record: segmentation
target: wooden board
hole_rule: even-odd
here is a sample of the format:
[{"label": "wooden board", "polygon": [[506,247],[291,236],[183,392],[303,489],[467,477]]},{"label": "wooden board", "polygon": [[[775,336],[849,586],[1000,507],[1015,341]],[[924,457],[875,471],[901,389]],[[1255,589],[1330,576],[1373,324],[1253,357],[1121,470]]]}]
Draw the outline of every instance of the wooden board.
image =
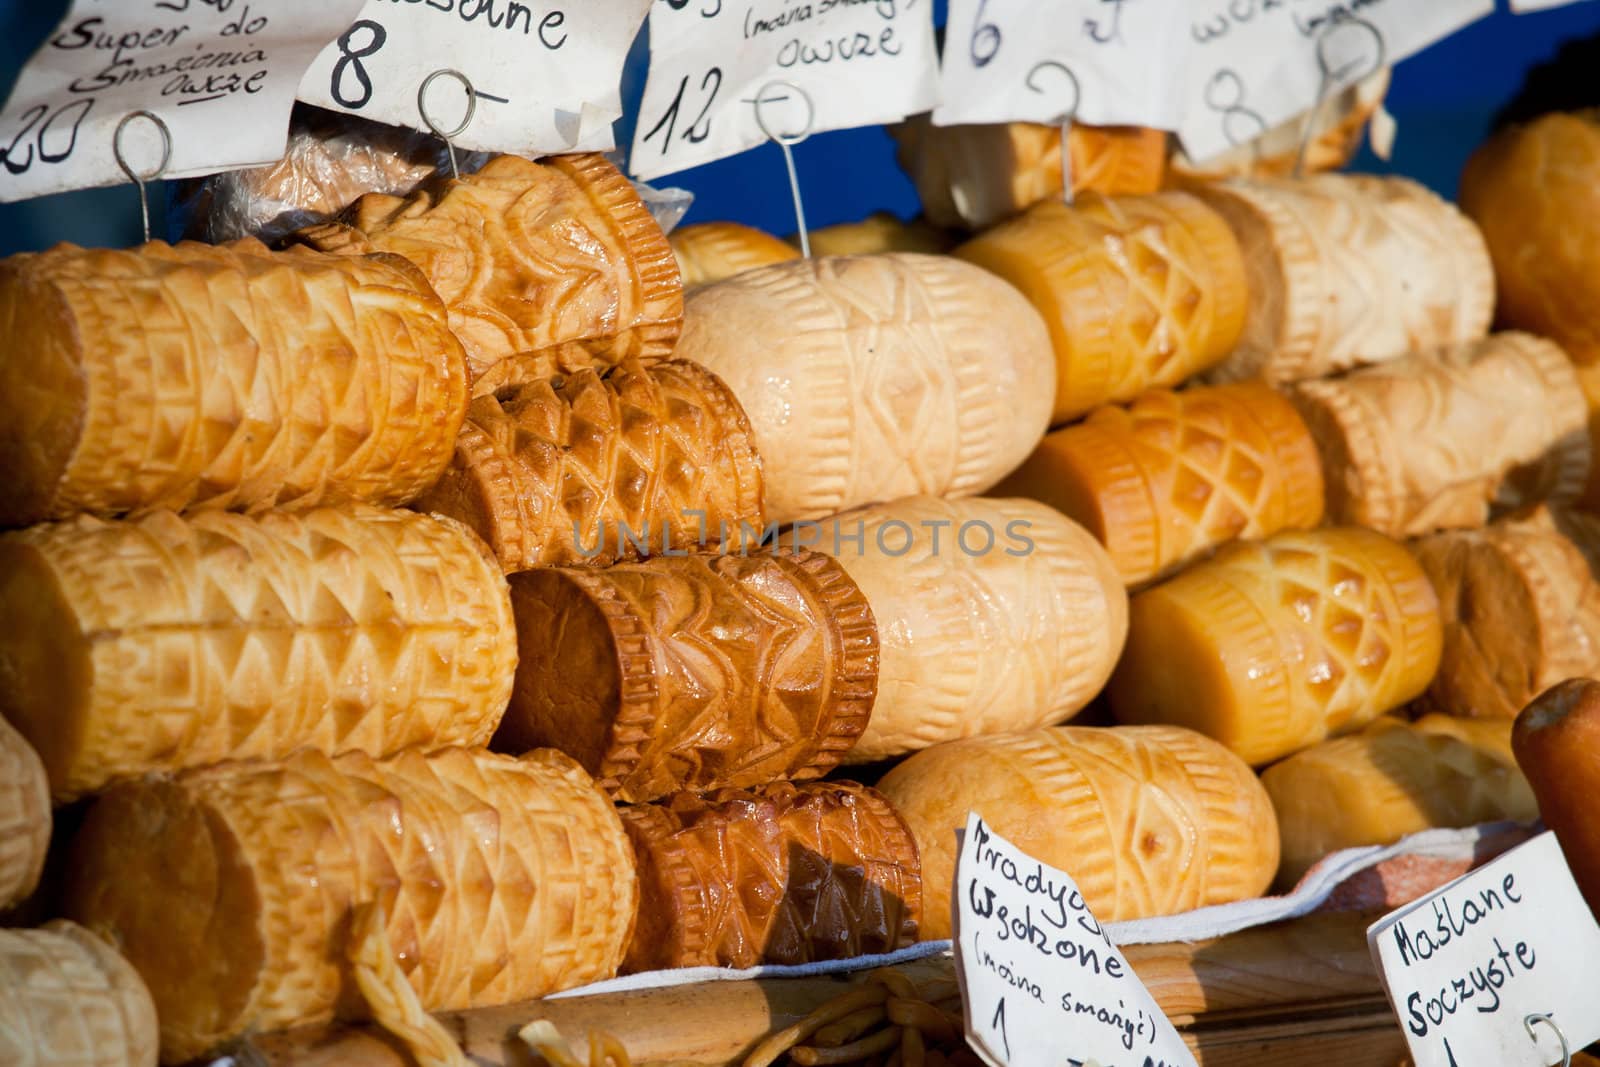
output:
[{"label": "wooden board", "polygon": [[[1301,1067],[1308,1062],[1393,1067],[1405,1057],[1404,1039],[1381,991],[1366,944],[1365,931],[1377,912],[1327,913],[1198,943],[1127,947],[1123,951],[1169,1017],[1181,1028],[1205,1067]],[[801,1018],[860,979],[856,977],[714,982],[632,993],[549,1000],[449,1015],[441,1018],[476,1063],[496,1067],[522,1067],[534,1060],[512,1036],[526,1023],[546,1018],[569,1038],[581,1040],[590,1028],[607,1030],[622,1040],[637,1064],[735,1065],[765,1035]],[[269,1067],[412,1067],[408,1058],[381,1035],[357,1028],[321,1028],[257,1036],[252,1042]],[[901,968],[918,984],[955,981],[951,960],[939,957]]]}]

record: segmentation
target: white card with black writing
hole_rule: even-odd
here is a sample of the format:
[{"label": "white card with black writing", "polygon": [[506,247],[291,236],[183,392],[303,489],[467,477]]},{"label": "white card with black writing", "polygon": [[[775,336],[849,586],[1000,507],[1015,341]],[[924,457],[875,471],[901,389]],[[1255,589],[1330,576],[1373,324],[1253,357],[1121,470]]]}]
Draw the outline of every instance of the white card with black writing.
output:
[{"label": "white card with black writing", "polygon": [[1021,121],[1051,123],[1070,113],[1073,120],[1098,125],[1138,125],[1175,130],[1182,115],[1183,54],[1189,40],[1187,22],[1188,0],[1057,0],[1048,4],[1011,0],[951,0],[941,67],[941,103],[932,116],[936,125]]},{"label": "white card with black writing", "polygon": [[[437,70],[454,70],[467,77],[477,97],[477,107],[465,129],[451,139],[465,149],[536,155],[568,151],[577,146],[603,151],[614,146],[610,125],[621,116],[620,80],[626,57],[647,12],[648,0],[370,0],[355,19],[315,60],[299,87],[300,100],[396,125],[426,129],[417,98],[423,82]],[[435,126],[447,132],[456,128],[466,115],[466,91],[455,77],[442,76],[429,85],[425,104]]]},{"label": "white card with black writing", "polygon": [[[1264,132],[1312,108],[1321,90],[1328,95],[1417,52],[1457,30],[1493,12],[1495,0],[1370,0],[1356,5],[1347,0],[1194,0],[1185,21],[1189,39],[1183,96],[1188,104],[1179,132],[1185,150],[1197,163],[1261,136]],[[1323,67],[1330,73],[1324,86]]]},{"label": "white card with black writing", "polygon": [[1076,1067],[1090,1061],[1105,1067],[1195,1067],[1194,1057],[1093,915],[1070,876],[1033,858],[1002,838],[975,812],[969,814],[958,857],[953,912],[955,961],[966,1013],[968,1042],[993,1067]]},{"label": "white card with black writing", "polygon": [[[762,144],[770,133],[785,136],[895,122],[911,114],[930,110],[938,100],[937,56],[932,25],[932,0],[655,0],[649,15],[650,64],[630,159],[630,172],[645,180],[730,156]],[[757,118],[758,98],[767,132]]]},{"label": "white card with black writing", "polygon": [[[67,14],[25,66],[0,116],[0,201],[9,202],[68,190],[114,185],[129,180],[114,158],[113,137],[126,115],[141,110],[157,115],[170,133],[170,154],[165,177],[190,177],[282,159],[295,89],[314,55],[360,10],[358,0],[74,0]],[[139,175],[153,174],[163,155],[160,128],[141,119],[126,126],[123,155]]]},{"label": "white card with black writing", "polygon": [[1560,1043],[1553,1028],[1536,1022],[1531,1032],[1526,1024],[1530,1015],[1548,1016],[1575,1051],[1600,1038],[1600,931],[1570,873],[1554,834],[1545,833],[1431,894],[1384,917],[1368,929],[1369,945],[1417,1067],[1492,1064],[1503,1067],[1560,1063]]}]

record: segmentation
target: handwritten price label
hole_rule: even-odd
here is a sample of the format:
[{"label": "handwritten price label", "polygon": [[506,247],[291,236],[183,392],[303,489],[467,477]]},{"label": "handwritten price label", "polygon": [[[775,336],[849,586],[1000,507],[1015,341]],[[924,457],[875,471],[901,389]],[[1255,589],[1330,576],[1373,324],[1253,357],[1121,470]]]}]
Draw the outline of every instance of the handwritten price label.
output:
[{"label": "handwritten price label", "polygon": [[1600,1014],[1593,1007],[1600,990],[1600,931],[1575,884],[1554,834],[1546,833],[1426,897],[1388,915],[1368,929],[1369,945],[1417,1067],[1454,1067],[1460,1063],[1492,1063],[1509,1067],[1555,1064],[1560,1060],[1559,1040],[1547,1026],[1530,1030],[1523,1024],[1530,1014],[1549,1015],[1574,1051],[1600,1038]]},{"label": "handwritten price label", "polygon": [[1306,111],[1316,104],[1322,78],[1317,41],[1325,31],[1329,35],[1322,51],[1330,66],[1329,94],[1349,86],[1384,65],[1396,63],[1495,10],[1491,0],[1195,0],[1185,20],[1190,43],[1182,96],[1190,102],[1179,131],[1186,153],[1199,163],[1231,148],[1254,140],[1269,129]]},{"label": "handwritten price label", "polygon": [[[116,125],[132,110],[146,110],[160,117],[172,134],[168,177],[187,177],[275,161],[283,156],[295,88],[308,64],[328,40],[343,29],[359,7],[359,0],[128,0],[114,4],[93,0],[75,0],[66,16],[24,68],[0,116],[0,201],[13,201],[67,190],[119,184],[128,180],[114,158],[112,141]],[[152,168],[161,157],[159,135],[149,122],[129,126],[125,152],[136,169]]]},{"label": "handwritten price label", "polygon": [[951,0],[941,76],[943,102],[932,114],[937,125],[1018,121],[1055,122],[1076,103],[1076,121],[1103,125],[1128,124],[1175,130],[1182,115],[1181,79],[1186,33],[1187,0],[1060,0],[1054,3],[1017,3],[1004,0]]},{"label": "handwritten price label", "polygon": [[1073,1067],[1090,1061],[1106,1067],[1196,1067],[1192,1054],[1092,914],[1071,877],[1032,858],[994,832],[976,812],[969,815],[958,861],[954,922],[956,967],[965,1006],[969,1042],[992,1067]]},{"label": "handwritten price label", "polygon": [[[893,122],[935,106],[939,89],[930,0],[658,0],[650,10],[651,62],[630,161],[635,177],[648,179],[723,158],[757,146],[767,139],[756,118],[756,97],[773,81],[786,81],[802,89],[813,105],[811,132]],[[804,128],[805,104],[776,90],[764,97],[768,125],[775,133],[794,134]]]},{"label": "handwritten price label", "polygon": [[[620,81],[625,58],[648,9],[648,0],[367,0],[356,18],[316,58],[299,86],[300,100],[392,124],[426,129],[416,101],[420,84],[435,70],[454,69],[470,79],[479,101],[470,126],[453,139],[460,148],[535,155],[575,150],[605,150],[614,146],[611,124],[621,116]],[[442,79],[429,88],[428,112],[443,129],[454,128],[466,112],[465,89],[453,79]]]}]

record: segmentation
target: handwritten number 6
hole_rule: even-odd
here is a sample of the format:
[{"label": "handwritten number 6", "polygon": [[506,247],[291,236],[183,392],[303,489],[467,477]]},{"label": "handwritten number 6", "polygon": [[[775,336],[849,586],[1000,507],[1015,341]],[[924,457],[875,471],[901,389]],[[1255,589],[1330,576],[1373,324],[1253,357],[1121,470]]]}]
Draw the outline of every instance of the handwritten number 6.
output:
[{"label": "handwritten number 6", "polygon": [[994,59],[1000,48],[1002,36],[999,27],[992,23],[982,22],[988,0],[980,0],[969,45],[970,56],[975,67],[982,68]]},{"label": "handwritten number 6", "polygon": [[[387,35],[384,26],[370,20],[359,20],[351,25],[336,41],[342,57],[333,66],[330,91],[333,98],[341,106],[354,110],[362,109],[370,100],[373,94],[372,82],[360,60],[378,52],[385,44]],[[344,92],[345,73],[352,71],[360,87],[360,96],[347,97]],[[352,40],[357,31],[362,29],[370,31],[371,36],[369,42],[360,48],[352,48]]]}]

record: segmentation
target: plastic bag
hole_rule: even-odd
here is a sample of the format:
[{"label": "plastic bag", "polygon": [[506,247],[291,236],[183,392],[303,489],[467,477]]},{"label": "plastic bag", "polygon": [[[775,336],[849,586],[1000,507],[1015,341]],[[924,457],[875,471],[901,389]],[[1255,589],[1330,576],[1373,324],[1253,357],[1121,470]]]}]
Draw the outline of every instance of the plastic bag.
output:
[{"label": "plastic bag", "polygon": [[[300,104],[293,114],[285,158],[268,166],[227,172],[181,183],[167,215],[171,237],[219,243],[251,235],[270,244],[300,228],[332,218],[365,193],[379,192],[403,196],[451,165],[445,143],[431,135]],[[683,189],[657,189],[634,182],[645,205],[667,233],[685,216],[693,196]],[[461,174],[473,173],[491,158],[491,153],[457,151],[456,161]]]}]

